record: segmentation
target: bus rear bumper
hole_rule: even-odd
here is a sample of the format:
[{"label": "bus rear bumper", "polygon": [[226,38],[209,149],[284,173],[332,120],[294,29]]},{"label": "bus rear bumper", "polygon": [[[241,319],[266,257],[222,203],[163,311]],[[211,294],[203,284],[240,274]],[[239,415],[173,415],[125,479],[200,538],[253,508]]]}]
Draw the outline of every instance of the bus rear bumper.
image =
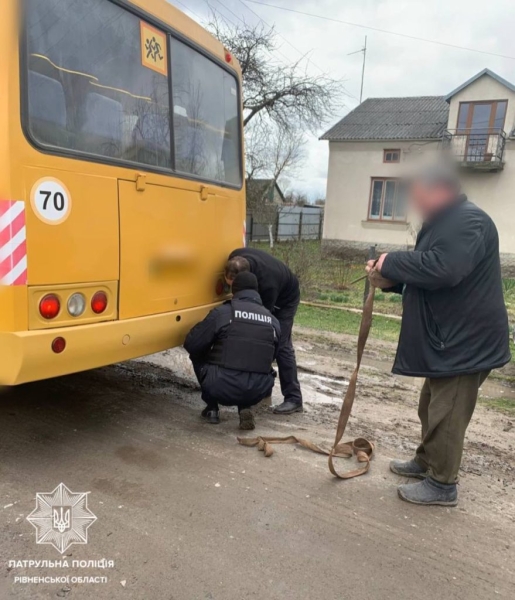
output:
[{"label": "bus rear bumper", "polygon": [[[0,385],[16,385],[92,369],[162,351],[182,344],[186,335],[192,327],[205,317],[208,312],[219,304],[213,304],[186,310],[119,321],[43,330],[19,332],[0,332]],[[58,337],[66,339],[66,349],[60,354],[53,353],[52,346],[53,340]]]}]

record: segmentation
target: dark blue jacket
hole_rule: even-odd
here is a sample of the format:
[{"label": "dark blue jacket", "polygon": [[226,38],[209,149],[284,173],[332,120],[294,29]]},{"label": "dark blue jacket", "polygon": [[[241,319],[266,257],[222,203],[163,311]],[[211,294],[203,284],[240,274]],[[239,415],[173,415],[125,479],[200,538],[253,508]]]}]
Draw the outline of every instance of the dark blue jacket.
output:
[{"label": "dark blue jacket", "polygon": [[[208,363],[208,356],[215,342],[226,337],[232,316],[231,302],[227,302],[212,310],[205,319],[191,330],[186,339],[184,346],[194,363],[204,395],[216,402],[223,405],[237,405],[257,402],[270,395],[275,381],[275,372],[270,368],[270,373],[266,374],[238,371]],[[257,292],[250,290],[236,293],[234,297],[243,302],[249,302],[249,312],[252,304],[262,305],[261,298]],[[280,337],[280,326],[278,320],[272,316],[272,322],[275,332],[275,349],[277,354]]]}]

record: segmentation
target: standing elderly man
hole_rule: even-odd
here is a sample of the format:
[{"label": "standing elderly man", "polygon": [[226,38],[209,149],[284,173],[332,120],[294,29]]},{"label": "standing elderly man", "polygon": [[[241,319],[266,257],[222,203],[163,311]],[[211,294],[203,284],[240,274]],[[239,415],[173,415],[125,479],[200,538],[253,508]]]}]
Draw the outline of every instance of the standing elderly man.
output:
[{"label": "standing elderly man", "polygon": [[422,441],[413,459],[407,462],[393,461],[389,467],[398,475],[422,479],[419,483],[401,485],[398,489],[399,497],[414,504],[455,506],[457,502],[457,479],[462,457],[465,434],[475,408],[479,389],[492,370],[503,366],[510,361],[508,318],[503,296],[498,235],[495,225],[489,216],[460,193],[459,182],[452,172],[442,167],[434,167],[418,175],[410,184],[410,202],[413,209],[421,215],[423,222],[414,251],[393,252],[381,255],[377,263],[369,262],[367,269],[374,285],[403,294],[403,315],[400,337],[393,372],[402,375],[425,378],[419,402],[419,415],[422,426]]}]

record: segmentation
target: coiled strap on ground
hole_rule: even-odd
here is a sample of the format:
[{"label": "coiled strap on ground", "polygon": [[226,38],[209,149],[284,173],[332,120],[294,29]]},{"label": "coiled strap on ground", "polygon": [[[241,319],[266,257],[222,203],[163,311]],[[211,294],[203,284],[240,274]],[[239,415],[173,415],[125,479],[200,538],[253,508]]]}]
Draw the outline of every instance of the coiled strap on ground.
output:
[{"label": "coiled strap on ground", "polygon": [[[349,442],[341,442],[351,414],[355,398],[359,372],[364,351],[372,323],[375,288],[372,284],[364,306],[358,339],[357,350],[357,359],[356,366],[350,380],[344,399],[339,417],[334,444],[330,450],[306,440],[295,436],[277,437],[237,438],[241,445],[257,448],[264,453],[265,457],[271,457],[274,451],[273,444],[298,444],[307,449],[317,453],[328,455],[329,470],[336,477],[342,479],[348,479],[362,475],[368,472],[374,451],[374,444],[363,437]],[[336,470],[333,458],[349,458],[356,455],[358,462],[363,464],[363,466],[341,474]]]}]

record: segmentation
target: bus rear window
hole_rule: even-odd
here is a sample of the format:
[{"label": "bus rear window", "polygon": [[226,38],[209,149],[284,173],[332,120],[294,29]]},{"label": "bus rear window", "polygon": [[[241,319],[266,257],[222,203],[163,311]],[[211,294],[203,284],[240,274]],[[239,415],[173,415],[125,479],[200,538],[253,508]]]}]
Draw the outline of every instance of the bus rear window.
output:
[{"label": "bus rear window", "polygon": [[171,48],[174,124],[175,156],[177,171],[215,181],[225,182],[239,187],[242,183],[241,174],[239,106],[238,84],[235,77],[206,57],[176,39],[172,39]]},{"label": "bus rear window", "polygon": [[29,126],[32,137],[40,144],[92,155],[162,167],[171,168],[170,107],[168,72],[168,36],[109,0],[82,0],[71,7],[69,0],[27,0],[28,80],[28,100]]}]

